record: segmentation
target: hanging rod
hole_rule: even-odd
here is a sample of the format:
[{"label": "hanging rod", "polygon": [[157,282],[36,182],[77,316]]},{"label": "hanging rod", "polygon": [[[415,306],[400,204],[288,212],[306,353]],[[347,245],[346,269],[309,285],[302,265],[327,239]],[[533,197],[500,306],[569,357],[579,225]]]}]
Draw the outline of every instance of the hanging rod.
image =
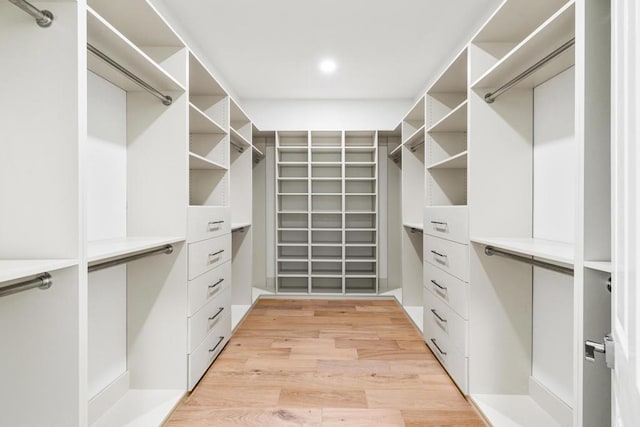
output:
[{"label": "hanging rod", "polygon": [[22,10],[26,13],[33,17],[38,25],[43,28],[49,27],[52,23],[54,18],[53,14],[48,10],[41,10],[34,6],[26,0],[8,0],[13,4]]},{"label": "hanging rod", "polygon": [[410,147],[410,151],[413,152],[415,152],[418,148],[419,147],[425,144],[425,143],[424,139],[423,141]]},{"label": "hanging rod", "polygon": [[44,290],[50,288],[53,284],[51,275],[45,272],[41,275],[33,279],[28,280],[24,281],[4,287],[0,288],[0,297],[6,296],[31,289],[35,288],[39,288]]},{"label": "hanging rod", "polygon": [[173,245],[167,245],[161,248],[152,249],[147,251],[113,260],[107,261],[92,265],[87,268],[89,273],[99,270],[103,269],[108,268],[132,261],[151,256],[161,254],[171,254],[173,251]]},{"label": "hanging rod", "polygon": [[526,78],[537,70],[568,49],[572,47],[575,43],[575,38],[568,41],[517,76],[493,92],[488,93],[484,96],[484,100],[488,103],[492,103],[501,95]]},{"label": "hanging rod", "polygon": [[486,246],[484,250],[485,255],[490,256],[499,256],[515,260],[557,272],[573,276],[575,271],[571,268],[564,267],[554,264],[514,254],[497,249],[490,246]]},{"label": "hanging rod", "polygon": [[240,153],[243,153],[245,148],[237,144],[232,141],[230,141],[230,144],[236,148]]},{"label": "hanging rod", "polygon": [[87,43],[87,49],[101,59],[122,73],[127,77],[151,94],[162,101],[165,106],[171,105],[173,101],[171,97],[162,93],[119,64],[111,58],[89,43]]}]

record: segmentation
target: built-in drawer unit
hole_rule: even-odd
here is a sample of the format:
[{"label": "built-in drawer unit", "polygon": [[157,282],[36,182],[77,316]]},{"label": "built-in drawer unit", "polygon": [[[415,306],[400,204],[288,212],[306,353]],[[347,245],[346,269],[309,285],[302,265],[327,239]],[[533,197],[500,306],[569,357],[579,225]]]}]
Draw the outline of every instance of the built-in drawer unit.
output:
[{"label": "built-in drawer unit", "polygon": [[212,269],[217,267],[230,260],[231,256],[231,234],[229,234],[195,243],[189,244],[188,253],[189,281]]},{"label": "built-in drawer unit", "polygon": [[217,295],[208,303],[192,316],[188,318],[188,332],[189,340],[188,347],[191,354],[198,346],[223,318],[226,314],[230,312],[231,306],[231,291],[228,286],[221,293]]},{"label": "built-in drawer unit", "polygon": [[189,242],[195,242],[227,234],[231,232],[230,207],[195,206],[188,207],[188,223],[187,238]]},{"label": "built-in drawer unit", "polygon": [[446,239],[465,244],[469,243],[468,230],[468,210],[466,206],[444,206],[442,207],[425,207],[424,212],[424,233],[430,235]]},{"label": "built-in drawer unit", "polygon": [[450,307],[439,298],[434,295],[430,290],[425,289],[423,293],[424,309],[424,330],[434,331],[439,330],[445,334],[449,343],[465,356],[467,356],[468,348],[467,341],[467,321],[454,312]]},{"label": "built-in drawer unit", "polygon": [[448,240],[426,235],[424,238],[424,261],[428,262],[433,265],[451,274],[465,282],[468,282],[469,258],[469,246]]},{"label": "built-in drawer unit", "polygon": [[226,262],[221,265],[203,274],[188,282],[188,294],[189,300],[188,315],[191,316],[201,308],[224,291],[231,286],[231,262]]},{"label": "built-in drawer unit", "polygon": [[221,351],[229,339],[231,334],[231,313],[225,313],[218,323],[214,326],[212,330],[200,344],[188,357],[188,382],[189,390],[192,390],[211,364]]},{"label": "built-in drawer unit", "polygon": [[[451,341],[444,329],[431,319],[433,313],[429,310],[425,309],[423,318],[424,324],[424,339],[427,344],[465,395],[468,392],[468,359]],[[425,294],[430,292],[424,289]]]},{"label": "built-in drawer unit", "polygon": [[438,298],[445,302],[464,319],[468,319],[468,313],[469,285],[461,280],[428,263],[424,263],[424,287],[429,290]]}]

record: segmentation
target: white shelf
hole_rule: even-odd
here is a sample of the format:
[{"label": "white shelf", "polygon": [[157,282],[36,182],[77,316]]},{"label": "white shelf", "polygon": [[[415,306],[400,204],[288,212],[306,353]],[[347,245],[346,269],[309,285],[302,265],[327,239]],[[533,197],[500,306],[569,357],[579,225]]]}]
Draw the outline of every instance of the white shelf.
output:
[{"label": "white shelf", "polygon": [[65,268],[76,265],[78,265],[78,261],[73,259],[36,259],[32,260],[0,260],[0,282],[5,282],[17,280]]},{"label": "white shelf", "polygon": [[423,224],[419,223],[403,223],[403,226],[407,228],[414,229],[422,231],[424,230],[424,228]]},{"label": "white shelf", "polygon": [[533,427],[546,426],[544,427],[560,426],[560,424],[546,412],[528,395],[501,395],[471,394],[471,398],[483,414],[493,426],[508,427]]},{"label": "white shelf", "polygon": [[341,146],[313,146],[312,144],[311,149],[312,151],[319,152],[339,153],[343,150]]},{"label": "white shelf", "polygon": [[388,155],[388,157],[393,159],[394,158],[398,157],[401,153],[402,145],[399,145],[393,149]]},{"label": "white shelf", "polygon": [[531,256],[550,261],[570,265],[574,265],[574,245],[565,243],[531,238],[486,238],[472,237],[471,242],[489,246],[527,256]]},{"label": "white shelf", "polygon": [[341,196],[344,194],[342,193],[311,193],[312,196]]},{"label": "white shelf", "polygon": [[199,155],[189,152],[189,170],[228,170],[228,168],[224,166],[213,161],[207,159]]},{"label": "white shelf", "polygon": [[348,146],[344,148],[346,152],[375,152],[377,147],[373,146],[361,146],[363,147],[357,146]]},{"label": "white shelf", "polygon": [[309,244],[305,242],[303,243],[285,243],[279,242],[278,241],[277,246],[284,247],[308,247],[309,245]]},{"label": "white shelf", "polygon": [[376,258],[357,258],[352,257],[348,258],[345,258],[345,262],[349,263],[352,262],[370,262],[374,263],[377,262]]},{"label": "white shelf", "polygon": [[278,180],[283,181],[306,181],[310,178],[304,177],[278,177]]},{"label": "white shelf", "polygon": [[162,425],[166,419],[181,400],[185,393],[185,390],[145,390],[131,389],[112,407],[91,426],[94,427],[110,427],[115,426],[142,427]]},{"label": "white shelf", "polygon": [[185,237],[124,237],[119,238],[88,242],[88,262],[90,263],[133,254],[155,248],[159,248],[165,245],[172,244],[184,241]]},{"label": "white shelf", "polygon": [[293,153],[307,152],[309,148],[308,146],[280,146],[276,149],[281,152],[295,152]]},{"label": "white shelf", "polygon": [[220,125],[208,116],[194,104],[190,103],[189,106],[189,134],[227,134],[227,131]]},{"label": "white shelf", "polygon": [[244,228],[251,227],[252,224],[250,223],[232,223],[231,228],[232,231],[238,230]]},{"label": "white shelf", "polygon": [[285,162],[282,161],[278,162],[279,167],[280,166],[306,166],[309,164],[306,162]]},{"label": "white shelf", "polygon": [[341,162],[311,162],[311,166],[314,167],[341,167],[343,163]]},{"label": "white shelf", "polygon": [[340,181],[343,179],[340,177],[312,177],[311,180],[314,181]]},{"label": "white shelf", "polygon": [[278,196],[308,196],[309,193],[277,193]]},{"label": "white shelf", "polygon": [[[98,14],[87,6],[87,32],[88,42],[156,89],[162,91],[175,91],[184,92],[185,88],[141,50],[119,32]],[[87,65],[88,69],[126,91],[143,91],[143,89],[123,74],[93,54],[87,52]]]},{"label": "white shelf", "polygon": [[372,167],[376,165],[378,163],[374,162],[344,162],[344,165],[348,167]]},{"label": "white shelf", "polygon": [[252,145],[252,149],[254,153],[263,158],[264,158],[264,153],[260,150],[254,145]]},{"label": "white shelf", "polygon": [[451,132],[466,132],[467,128],[467,107],[468,101],[465,100],[427,130],[428,133]]},{"label": "white shelf", "polygon": [[612,272],[612,265],[611,261],[585,261],[584,263],[584,267],[599,271],[610,273]]},{"label": "white shelf", "polygon": [[423,125],[418,129],[403,142],[403,144],[407,147],[412,147],[417,144],[423,141],[424,141],[425,135],[424,130],[425,132],[425,125]]},{"label": "white shelf", "polygon": [[[496,88],[506,83],[515,76],[522,72],[564,43],[575,36],[575,6],[572,0],[539,27],[490,69],[471,86],[475,88]],[[571,66],[575,63],[573,47],[539,69],[528,78],[517,84],[521,88],[533,88]]]},{"label": "white shelf", "polygon": [[468,151],[464,151],[441,161],[435,163],[427,167],[428,170],[437,169],[467,169],[467,163]]},{"label": "white shelf", "polygon": [[251,142],[248,140],[241,134],[235,129],[231,126],[230,129],[231,141],[239,145],[244,148],[247,148],[252,146]]}]

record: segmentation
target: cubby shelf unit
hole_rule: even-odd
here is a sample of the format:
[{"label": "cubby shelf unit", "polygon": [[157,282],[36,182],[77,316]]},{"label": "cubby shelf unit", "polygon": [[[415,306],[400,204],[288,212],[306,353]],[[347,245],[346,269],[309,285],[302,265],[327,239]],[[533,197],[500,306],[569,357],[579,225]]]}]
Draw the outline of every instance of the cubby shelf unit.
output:
[{"label": "cubby shelf unit", "polygon": [[277,260],[276,285],[278,294],[377,294],[377,132],[339,131],[304,131],[300,132],[276,132],[276,174]]}]

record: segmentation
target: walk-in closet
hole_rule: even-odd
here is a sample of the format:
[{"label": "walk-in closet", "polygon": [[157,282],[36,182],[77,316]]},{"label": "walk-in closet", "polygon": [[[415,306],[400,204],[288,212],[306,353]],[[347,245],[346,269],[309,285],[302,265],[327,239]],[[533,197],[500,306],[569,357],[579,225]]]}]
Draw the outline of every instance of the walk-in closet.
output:
[{"label": "walk-in closet", "polygon": [[0,426],[105,427],[219,425],[418,425],[622,427],[640,426],[640,319],[637,314],[638,227],[637,126],[640,86],[638,82],[640,7],[634,0],[506,0],[303,2],[137,0],[0,1],[0,201]]}]

